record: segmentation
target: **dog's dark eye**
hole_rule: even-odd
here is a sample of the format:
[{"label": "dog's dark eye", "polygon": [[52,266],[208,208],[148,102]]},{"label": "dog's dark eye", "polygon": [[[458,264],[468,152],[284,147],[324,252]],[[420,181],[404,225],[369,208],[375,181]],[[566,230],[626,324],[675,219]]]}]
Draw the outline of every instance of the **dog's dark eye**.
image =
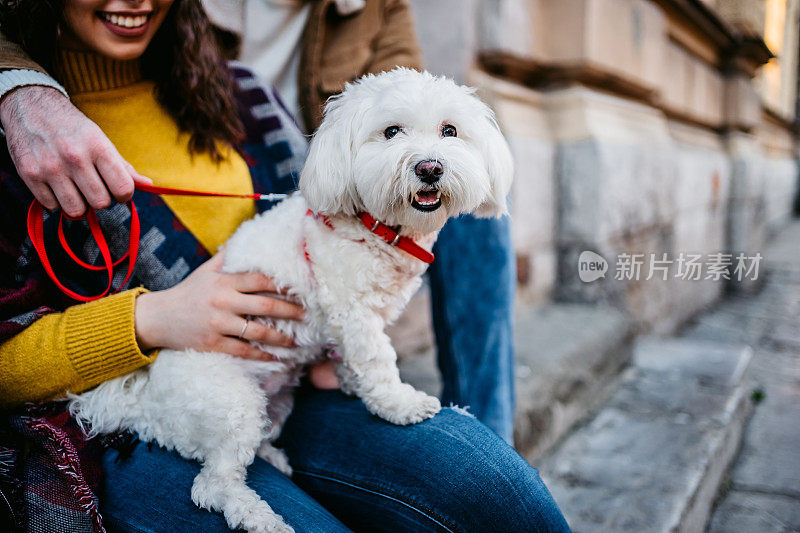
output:
[{"label": "dog's dark eye", "polygon": [[398,126],[390,126],[384,130],[384,135],[387,140],[392,138],[398,134],[401,130],[402,129]]},{"label": "dog's dark eye", "polygon": [[442,131],[442,136],[445,137],[457,137],[457,131],[454,125],[447,124],[443,126]]}]

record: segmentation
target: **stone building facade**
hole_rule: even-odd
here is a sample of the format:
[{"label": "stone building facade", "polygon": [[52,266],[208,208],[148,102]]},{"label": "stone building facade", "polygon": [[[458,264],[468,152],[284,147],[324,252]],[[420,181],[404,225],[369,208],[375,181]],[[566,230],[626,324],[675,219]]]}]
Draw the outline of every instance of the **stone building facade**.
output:
[{"label": "stone building facade", "polygon": [[[477,87],[495,109],[516,158],[516,180],[512,196],[513,228],[517,251],[520,302],[525,305],[556,301],[611,303],[627,312],[642,330],[670,331],[719,298],[725,289],[748,290],[747,278],[738,283],[732,269],[739,253],[750,259],[763,249],[766,239],[789,219],[798,189],[798,56],[800,52],[800,0],[412,0],[428,68]],[[688,280],[678,272],[681,255],[701,255],[706,267],[716,253],[733,254],[716,260],[731,263],[725,272],[733,281],[713,279]],[[585,250],[598,254],[609,263],[605,277],[587,283],[579,279],[578,258]],[[642,267],[639,279],[619,269],[632,258]],[[670,266],[647,279],[650,260]]]}]

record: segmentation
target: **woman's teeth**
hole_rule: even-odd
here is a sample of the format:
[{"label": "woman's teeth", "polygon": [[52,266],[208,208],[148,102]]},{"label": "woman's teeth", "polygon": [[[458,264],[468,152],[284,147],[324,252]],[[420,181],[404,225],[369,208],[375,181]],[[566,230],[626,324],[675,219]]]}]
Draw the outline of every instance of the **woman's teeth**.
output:
[{"label": "woman's teeth", "polygon": [[108,13],[101,13],[102,18],[108,22],[117,26],[125,28],[137,28],[143,26],[149,20],[147,15],[132,16],[120,15]]}]

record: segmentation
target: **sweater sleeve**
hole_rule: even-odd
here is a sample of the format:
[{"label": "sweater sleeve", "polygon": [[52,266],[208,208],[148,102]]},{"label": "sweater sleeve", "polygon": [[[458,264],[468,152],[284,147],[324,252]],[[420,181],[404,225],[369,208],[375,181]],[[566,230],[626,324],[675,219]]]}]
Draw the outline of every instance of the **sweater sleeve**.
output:
[{"label": "sweater sleeve", "polygon": [[47,314],[0,345],[0,404],[6,405],[61,397],[67,392],[79,393],[109,379],[123,375],[149,363],[155,358],[155,353],[143,354],[137,344],[134,323],[135,299],[146,290],[139,288],[130,290],[92,302],[73,306],[63,312]]},{"label": "sweater sleeve", "polygon": [[4,70],[0,71],[0,100],[7,93],[15,89],[20,87],[36,85],[40,86],[49,87],[57,90],[67,97],[68,95],[63,87],[50,76],[38,71],[23,69],[16,69],[14,70]]}]

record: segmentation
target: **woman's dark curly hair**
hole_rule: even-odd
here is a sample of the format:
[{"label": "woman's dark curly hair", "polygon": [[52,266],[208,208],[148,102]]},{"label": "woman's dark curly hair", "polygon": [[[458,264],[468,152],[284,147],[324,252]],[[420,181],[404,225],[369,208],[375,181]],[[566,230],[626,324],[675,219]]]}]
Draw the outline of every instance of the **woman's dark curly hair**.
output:
[{"label": "woman's dark curly hair", "polygon": [[[199,0],[175,0],[162,24],[141,59],[142,71],[145,77],[155,82],[156,98],[177,123],[180,129],[191,134],[189,148],[192,153],[207,152],[217,161],[221,157],[216,145],[217,140],[235,146],[243,137],[243,128],[235,104],[233,79],[224,62],[209,20]],[[0,28],[7,38],[21,45],[30,57],[49,72],[56,73],[55,62],[57,57],[59,28],[63,21],[64,0],[0,0]]]}]

